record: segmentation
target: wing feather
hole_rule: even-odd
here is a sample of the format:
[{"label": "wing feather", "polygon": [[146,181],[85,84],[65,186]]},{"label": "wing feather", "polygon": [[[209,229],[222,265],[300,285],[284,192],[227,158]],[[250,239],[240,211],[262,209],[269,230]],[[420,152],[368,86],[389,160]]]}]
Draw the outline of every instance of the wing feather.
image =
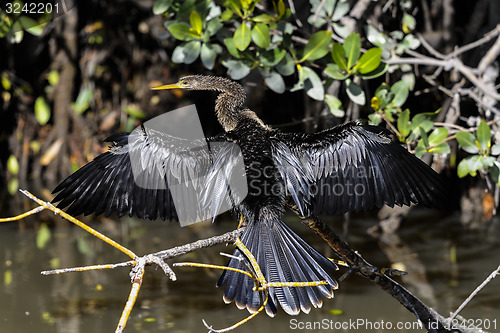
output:
[{"label": "wing feather", "polygon": [[[201,171],[210,169],[212,161],[220,161],[224,158],[213,154],[226,154],[226,152],[219,150],[212,153],[209,149],[182,149],[183,141],[178,145],[180,139],[149,129],[143,129],[129,133],[116,134],[105,140],[111,143],[110,149],[81,168],[58,185],[53,192],[57,194],[52,202],[58,202],[58,207],[67,209],[68,213],[74,215],[104,214],[109,217],[113,212],[120,216],[127,215],[148,219],[177,219],[177,214],[168,185],[177,185],[187,181],[196,187],[200,187],[198,191],[183,191],[184,199],[197,204],[200,200],[196,193],[202,193],[206,184],[198,180]],[[223,189],[212,195],[212,199],[215,206],[219,205],[227,191]],[[207,139],[208,142],[227,142],[225,135]],[[231,169],[225,169],[224,175],[231,177]],[[133,167],[131,159],[139,162]],[[200,147],[205,143],[200,141]],[[181,209],[187,209],[188,204]]]},{"label": "wing feather", "polygon": [[446,196],[446,190],[443,182],[437,173],[422,161],[388,138],[383,129],[371,126],[362,126],[356,123],[349,123],[315,134],[292,134],[277,132],[272,138],[273,158],[281,176],[292,198],[303,215],[328,213],[334,214],[379,208],[384,205],[393,206],[409,205],[413,203],[436,207]]}]

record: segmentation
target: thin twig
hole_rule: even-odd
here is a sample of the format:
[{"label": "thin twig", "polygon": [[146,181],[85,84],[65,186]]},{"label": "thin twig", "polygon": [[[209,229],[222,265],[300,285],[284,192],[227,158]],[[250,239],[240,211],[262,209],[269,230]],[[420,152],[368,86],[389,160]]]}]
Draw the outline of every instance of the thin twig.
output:
[{"label": "thin twig", "polygon": [[460,60],[455,58],[451,59],[441,60],[423,56],[422,58],[395,58],[386,60],[386,63],[390,65],[399,64],[404,64],[423,65],[441,67],[446,70],[449,71],[454,69],[458,71],[486,95],[500,102],[500,94],[499,94],[491,89],[479,78],[473,74],[473,70],[469,67],[464,65]]},{"label": "thin twig", "polygon": [[296,12],[295,7],[293,0],[288,0],[289,6],[292,14],[294,15],[296,23],[299,28],[302,28],[303,26],[303,25],[298,16]]},{"label": "thin twig", "polygon": [[480,284],[467,298],[458,308],[450,317],[449,320],[452,321],[463,309],[480,291],[494,278],[498,275],[500,275],[500,264],[496,270],[495,270]]},{"label": "thin twig", "polygon": [[421,33],[417,33],[416,35],[418,39],[424,48],[431,54],[437,58],[442,59],[446,59],[446,56],[439,52],[431,46],[423,36]]},{"label": "thin twig", "polygon": [[150,254],[150,255],[155,256],[163,260],[169,259],[191,252],[201,249],[211,247],[225,243],[230,244],[234,243],[238,237],[242,234],[246,227],[243,227],[227,233],[209,238],[196,241],[192,243],[179,246],[169,249]]},{"label": "thin twig", "polygon": [[465,95],[469,97],[474,100],[477,104],[485,108],[498,115],[500,115],[500,110],[492,106],[485,104],[481,98],[479,96],[469,89],[458,88],[457,91],[460,95]]},{"label": "thin twig", "polygon": [[131,312],[136,301],[142,284],[145,271],[146,259],[138,259],[136,264],[132,270],[131,275],[132,285],[127,302],[122,312],[119,322],[115,331],[117,333],[122,333],[128,321]]},{"label": "thin twig", "polygon": [[42,271],[41,274],[44,275],[55,275],[72,272],[81,272],[85,271],[96,270],[113,269],[118,267],[133,266],[135,263],[135,261],[126,261],[128,262],[123,262],[115,264],[106,264],[86,266],[77,267],[69,268],[58,269],[46,271]]},{"label": "thin twig", "polygon": [[480,73],[484,73],[489,65],[495,61],[498,57],[500,53],[500,37],[498,37],[494,44],[482,58],[477,68],[479,72]]},{"label": "thin twig", "polygon": [[485,35],[485,36],[478,40],[466,45],[459,48],[458,48],[446,56],[447,60],[448,59],[454,58],[460,54],[477,47],[488,42],[495,37],[500,34],[500,24],[499,24],[492,30]]}]

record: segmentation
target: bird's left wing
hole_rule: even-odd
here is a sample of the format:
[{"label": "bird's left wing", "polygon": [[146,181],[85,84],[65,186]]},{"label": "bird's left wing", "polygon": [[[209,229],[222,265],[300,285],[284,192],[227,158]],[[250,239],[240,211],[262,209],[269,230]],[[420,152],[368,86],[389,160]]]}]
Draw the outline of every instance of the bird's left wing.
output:
[{"label": "bird's left wing", "polygon": [[239,151],[234,145],[227,141],[225,135],[209,138],[200,142],[188,142],[151,129],[142,128],[142,130],[110,136],[106,141],[112,143],[110,149],[85,165],[57,186],[53,192],[59,192],[53,200],[61,208],[68,207],[67,212],[72,215],[105,213],[106,217],[115,212],[120,216],[127,214],[146,219],[154,219],[158,217],[169,220],[183,218],[190,223],[215,217],[223,205],[232,206],[237,199],[237,190],[230,193],[234,196],[228,196],[228,179],[236,177],[236,172],[244,173],[244,168],[235,167]]},{"label": "bird's left wing", "polygon": [[273,158],[288,192],[303,215],[318,214],[340,214],[351,211],[368,210],[384,206],[407,205],[415,203],[433,207],[439,205],[439,200],[444,198],[445,188],[439,175],[422,161],[398,144],[392,142],[381,127],[363,126],[353,122],[314,134],[293,134],[277,132],[272,138]]}]

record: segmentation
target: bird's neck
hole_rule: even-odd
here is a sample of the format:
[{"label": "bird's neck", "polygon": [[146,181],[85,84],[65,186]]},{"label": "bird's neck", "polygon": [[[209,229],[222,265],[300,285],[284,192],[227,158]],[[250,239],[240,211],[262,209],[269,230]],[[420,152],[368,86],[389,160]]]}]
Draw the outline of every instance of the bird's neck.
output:
[{"label": "bird's neck", "polygon": [[267,128],[254,112],[248,109],[241,108],[246,100],[246,94],[243,87],[239,84],[233,81],[222,78],[218,78],[225,81],[213,89],[221,92],[217,98],[215,107],[218,120],[226,132],[234,130],[241,120],[249,118],[255,120],[259,124]]}]

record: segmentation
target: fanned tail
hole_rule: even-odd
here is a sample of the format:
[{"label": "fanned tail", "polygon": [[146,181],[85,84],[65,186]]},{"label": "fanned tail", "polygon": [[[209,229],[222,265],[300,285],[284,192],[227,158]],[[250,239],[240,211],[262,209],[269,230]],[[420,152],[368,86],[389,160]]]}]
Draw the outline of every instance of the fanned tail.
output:
[{"label": "fanned tail", "polygon": [[[256,222],[249,222],[241,238],[242,243],[249,249],[256,259],[267,282],[306,282],[327,281],[327,285],[300,287],[269,287],[269,299],[265,309],[269,316],[274,316],[277,311],[277,302],[289,315],[297,315],[301,310],[307,314],[313,307],[318,308],[322,306],[322,295],[327,298],[333,298],[333,290],[339,286],[330,273],[338,269],[335,264],[323,256],[298,236],[278,217],[273,217],[268,214],[262,214],[266,219]],[[224,302],[229,303],[234,300],[239,309],[247,308],[251,313],[257,311],[262,303],[260,293],[252,290],[254,286],[253,280],[249,277],[240,273],[231,271],[224,271],[216,286],[226,285],[224,296]],[[228,267],[246,270],[245,263],[231,258]],[[237,256],[241,255],[241,251],[237,248],[233,254]]]}]

